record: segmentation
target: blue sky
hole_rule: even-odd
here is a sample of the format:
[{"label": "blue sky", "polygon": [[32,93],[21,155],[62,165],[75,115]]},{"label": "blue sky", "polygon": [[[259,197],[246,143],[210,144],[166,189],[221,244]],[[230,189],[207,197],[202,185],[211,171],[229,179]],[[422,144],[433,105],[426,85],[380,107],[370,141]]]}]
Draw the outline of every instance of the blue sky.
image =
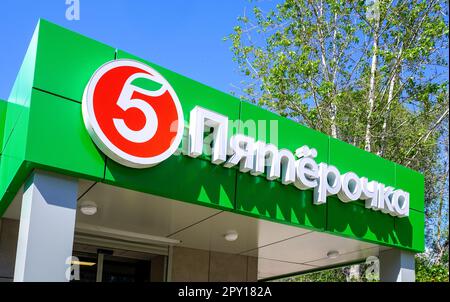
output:
[{"label": "blue sky", "polygon": [[[225,92],[232,91],[231,83],[238,84],[241,78],[236,64],[232,62],[232,54],[229,49],[230,43],[222,41],[222,38],[232,32],[232,28],[237,24],[236,18],[243,13],[244,8],[250,9],[255,5],[247,0],[168,0],[164,1],[150,0],[80,0],[80,21],[69,21],[64,17],[67,7],[66,0],[0,0],[0,9],[2,16],[0,23],[0,69],[2,74],[0,80],[0,98],[7,99],[34,29],[39,18],[43,18],[112,46],[117,47]],[[258,6],[275,7],[276,0],[266,0]]]}]

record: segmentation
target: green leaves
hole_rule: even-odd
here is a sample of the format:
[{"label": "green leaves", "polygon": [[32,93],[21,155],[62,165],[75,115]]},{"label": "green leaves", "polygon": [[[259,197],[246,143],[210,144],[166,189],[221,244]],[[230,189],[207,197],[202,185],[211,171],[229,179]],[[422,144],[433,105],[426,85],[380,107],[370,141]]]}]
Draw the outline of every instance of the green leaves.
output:
[{"label": "green leaves", "polygon": [[[448,106],[448,16],[448,2],[441,0],[427,0],[379,1],[378,11],[371,12],[365,0],[356,1],[332,0],[317,1],[295,0],[286,0],[267,12],[255,6],[252,13],[238,18],[238,24],[227,38],[231,43],[234,59],[244,77],[239,93],[243,98],[311,127],[361,148],[365,147],[368,125],[370,130],[372,152],[425,173],[427,178],[434,177],[443,159],[439,141],[448,130],[441,124],[449,118],[444,114]],[[367,17],[374,13],[379,15],[377,62],[374,75],[374,98],[373,111],[368,119],[368,94],[370,86],[374,36],[375,31],[373,19]],[[436,203],[437,181],[427,181],[427,204]]]},{"label": "green leaves", "polygon": [[[252,85],[251,94],[243,96],[256,103],[263,98],[276,113],[287,114],[296,120],[302,120],[309,126],[330,134],[334,126],[337,130],[337,136],[358,145],[363,139],[359,130],[354,133],[346,126],[350,122],[363,127],[368,121],[366,112],[372,53],[373,27],[366,21],[370,8],[364,0],[356,2],[331,0],[317,1],[285,0],[272,10],[264,11],[257,6],[253,7],[253,14],[239,18],[239,24],[230,36],[234,58],[246,79],[244,85]],[[439,63],[443,69],[448,66],[448,58],[440,56],[438,47],[448,45],[448,22],[441,13],[446,2],[410,0],[406,1],[381,1],[377,7],[380,18],[380,34],[377,53],[378,61],[375,74],[375,102],[370,127],[374,138],[372,142],[374,151],[386,150],[386,154],[392,154],[392,159],[403,162],[402,152],[397,152],[399,147],[395,140],[395,135],[408,141],[413,141],[408,132],[410,126],[420,119],[420,124],[413,126],[427,129],[440,112],[432,105],[438,95],[449,88],[441,85],[443,79],[431,74]],[[417,108],[434,113],[422,113],[431,120],[424,120]],[[341,102],[343,96],[347,98]]]},{"label": "green leaves", "polygon": [[431,263],[426,257],[422,256],[418,256],[416,259],[416,281],[421,282],[449,282],[449,272],[448,261],[443,263]]}]

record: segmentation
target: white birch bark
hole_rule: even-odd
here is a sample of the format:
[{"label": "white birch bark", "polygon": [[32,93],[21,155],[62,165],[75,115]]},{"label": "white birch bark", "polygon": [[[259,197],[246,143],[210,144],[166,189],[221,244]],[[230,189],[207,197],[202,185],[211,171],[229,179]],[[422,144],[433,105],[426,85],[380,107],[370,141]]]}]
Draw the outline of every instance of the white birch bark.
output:
[{"label": "white birch bark", "polygon": [[365,151],[371,152],[372,137],[371,130],[372,125],[371,123],[375,101],[376,72],[377,71],[378,57],[379,21],[380,23],[379,18],[375,18],[374,32],[373,45],[373,52],[371,66],[369,86],[368,107],[367,120],[365,136]]}]

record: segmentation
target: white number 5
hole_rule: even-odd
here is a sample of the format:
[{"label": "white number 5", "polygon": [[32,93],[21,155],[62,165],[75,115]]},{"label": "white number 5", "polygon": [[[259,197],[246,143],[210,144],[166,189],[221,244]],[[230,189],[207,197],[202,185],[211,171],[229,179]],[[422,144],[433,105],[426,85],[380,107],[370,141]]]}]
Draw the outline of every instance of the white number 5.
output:
[{"label": "white number 5", "polygon": [[158,126],[158,118],[152,106],[145,101],[140,99],[132,99],[132,96],[135,91],[147,95],[154,97],[162,95],[166,90],[164,84],[158,91],[151,91],[132,85],[131,82],[138,78],[146,78],[152,81],[156,79],[147,74],[140,73],[132,76],[128,79],[124,85],[120,95],[117,101],[117,105],[123,110],[125,111],[131,108],[135,108],[141,111],[145,117],[145,124],[141,130],[133,130],[128,127],[123,119],[114,118],[113,121],[118,132],[126,139],[135,143],[143,143],[149,141],[156,133]]}]

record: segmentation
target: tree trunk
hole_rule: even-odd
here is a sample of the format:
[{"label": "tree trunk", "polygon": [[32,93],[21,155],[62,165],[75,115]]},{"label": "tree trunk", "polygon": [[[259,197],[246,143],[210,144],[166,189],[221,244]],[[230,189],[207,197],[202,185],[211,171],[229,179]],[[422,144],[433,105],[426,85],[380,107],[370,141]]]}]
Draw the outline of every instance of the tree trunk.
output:
[{"label": "tree trunk", "polygon": [[390,114],[391,106],[393,100],[395,84],[396,80],[396,74],[394,73],[391,80],[389,88],[387,104],[386,108],[386,112],[384,115],[384,122],[383,120],[381,139],[380,149],[377,153],[379,156],[383,156],[385,151],[386,145],[387,125]]},{"label": "tree trunk", "polygon": [[365,151],[371,152],[372,137],[371,132],[371,121],[373,113],[374,106],[375,100],[376,73],[378,60],[378,54],[379,24],[380,20],[376,17],[374,28],[373,54],[372,57],[370,77],[369,90],[368,110],[367,119],[365,138]]},{"label": "tree trunk", "polygon": [[336,123],[337,107],[335,103],[333,101],[330,106],[331,106],[331,135],[333,138],[337,138],[337,128]]},{"label": "tree trunk", "polygon": [[[449,147],[445,148],[444,156],[447,160],[445,167],[446,167],[443,172],[441,180],[441,187],[439,199],[439,204],[437,216],[437,221],[436,240],[435,238],[436,243],[436,247],[438,251],[438,256],[436,260],[440,263],[447,248],[448,242],[448,232],[447,235],[447,240],[443,243],[441,242],[443,234],[442,227],[444,216],[445,215],[443,211],[444,205],[446,201],[445,198],[445,192],[448,188],[446,187],[448,175],[448,148]],[[444,145],[448,147],[448,135],[444,141]]]},{"label": "tree trunk", "polygon": [[[336,14],[335,12],[333,22],[334,20],[333,27],[334,25],[333,34],[333,49],[332,54],[333,58],[334,68],[332,77],[333,89],[334,90],[336,89],[336,81],[337,61],[336,47],[337,27],[337,12]],[[331,113],[331,135],[333,138],[337,138],[337,131],[336,120],[337,112],[336,99],[336,95],[335,90],[331,98],[332,101],[330,105]]]}]

